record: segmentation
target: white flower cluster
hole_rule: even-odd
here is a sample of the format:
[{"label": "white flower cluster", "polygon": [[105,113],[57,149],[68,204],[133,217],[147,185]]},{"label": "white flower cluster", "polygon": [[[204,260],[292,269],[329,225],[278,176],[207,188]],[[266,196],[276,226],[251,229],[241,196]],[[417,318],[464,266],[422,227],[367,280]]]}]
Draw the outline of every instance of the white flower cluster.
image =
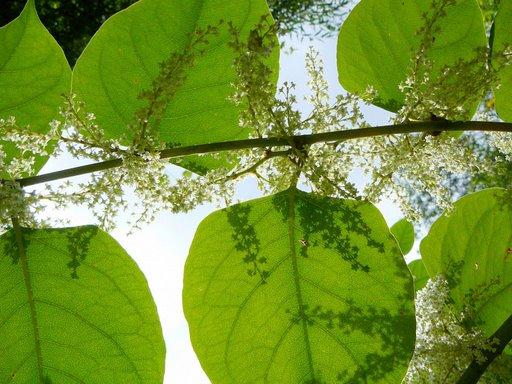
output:
[{"label": "white flower cluster", "polygon": [[487,67],[488,51],[486,46],[477,51],[471,60],[460,60],[452,65],[441,69],[435,67],[430,55],[433,46],[449,7],[456,4],[456,0],[433,0],[429,8],[423,15],[423,26],[416,32],[420,37],[420,43],[409,67],[409,73],[405,81],[400,84],[399,88],[405,95],[404,105],[398,113],[395,119],[396,124],[412,120],[427,121],[434,117],[454,121],[468,119],[468,112],[476,106],[485,92],[491,88],[486,86],[490,80]]},{"label": "white flower cluster", "polygon": [[61,125],[59,121],[53,121],[49,124],[49,128],[46,132],[42,133],[32,130],[30,126],[19,126],[16,121],[15,117],[10,117],[6,119],[0,119],[0,136],[2,139],[0,142],[0,178],[6,180],[15,180],[33,173],[38,159],[49,155],[49,149],[59,136]]},{"label": "white flower cluster", "polygon": [[127,154],[131,151],[126,145],[122,145],[123,142],[130,142],[126,136],[121,136],[116,138],[108,137],[102,128],[97,123],[95,113],[87,112],[84,103],[76,99],[76,95],[71,95],[66,101],[65,107],[61,109],[60,113],[63,121],[63,131],[59,138],[61,144],[73,157],[90,159],[96,161],[101,161],[118,156]]},{"label": "white flower cluster", "polygon": [[[21,201],[26,212],[41,211],[44,202],[57,209],[72,205],[84,205],[94,214],[103,228],[110,229],[114,226],[117,215],[131,212],[129,221],[136,229],[140,224],[153,220],[155,213],[160,210],[170,210],[174,212],[182,212],[192,209],[197,205],[218,198],[225,202],[232,193],[232,183],[218,184],[217,180],[227,173],[226,169],[213,171],[204,177],[185,172],[183,177],[172,183],[165,168],[169,161],[160,158],[160,152],[167,147],[158,137],[157,126],[167,105],[184,81],[187,68],[193,65],[196,56],[203,53],[209,35],[217,33],[217,27],[209,27],[204,30],[198,30],[191,37],[189,46],[180,53],[174,53],[160,65],[160,72],[149,89],[138,96],[147,102],[147,106],[137,111],[130,127],[130,136],[112,138],[97,124],[95,114],[86,111],[85,105],[72,96],[66,100],[66,107],[61,110],[62,122],[51,122],[49,133],[43,135],[31,132],[30,128],[22,129],[17,126],[14,119],[0,122],[2,137],[9,142],[6,152],[0,150],[0,169],[1,179],[12,180],[36,173],[35,165],[38,156],[47,156],[46,147],[51,140],[60,142],[59,150],[66,149],[69,154],[78,159],[89,159],[99,163],[115,159],[120,160],[121,166],[100,168],[85,181],[74,183],[67,181],[57,186],[46,184],[44,192],[20,200],[3,198],[4,212],[19,212],[22,225],[39,225],[32,214],[29,221],[27,215],[21,215]],[[130,192],[139,201],[134,204],[127,203]],[[6,183],[5,187],[4,196],[11,192]],[[10,215],[2,215],[2,219],[10,219]]]},{"label": "white flower cluster", "polygon": [[44,134],[33,130],[28,126],[19,126],[14,116],[6,119],[0,119],[0,163],[0,233],[12,225],[11,219],[15,217],[25,226],[45,225],[45,221],[36,219],[38,213],[43,212],[45,207],[40,201],[38,196],[26,193],[21,189],[17,180],[35,173],[49,153],[50,148],[53,148],[60,134],[61,124],[57,121],[52,121]]},{"label": "white flower cluster", "polygon": [[[471,361],[475,359],[482,359],[482,352],[493,347],[480,331],[474,328],[469,330],[461,324],[465,314],[458,313],[450,301],[448,284],[445,278],[439,276],[430,280],[425,287],[417,292],[416,305],[417,334],[415,351],[405,378],[405,384],[427,384],[436,383],[455,384]],[[496,370],[492,370],[486,375],[488,379],[496,374]],[[488,382],[484,377],[480,382]]]},{"label": "white flower cluster", "polygon": [[[309,77],[310,96],[306,97],[312,108],[308,116],[304,117],[296,106],[297,100],[294,94],[295,83],[284,83],[275,98],[275,90],[269,79],[269,70],[265,62],[273,43],[263,38],[265,34],[264,30],[259,30],[256,38],[259,43],[260,53],[252,51],[248,44],[235,39],[234,49],[238,52],[236,92],[233,97],[234,102],[247,107],[240,120],[240,125],[253,131],[253,137],[263,138],[270,137],[289,137],[297,135],[336,131],[367,126],[360,110],[361,98],[351,95],[338,96],[334,104],[330,100],[328,85],[324,77],[323,63],[313,49],[307,54],[306,67]],[[313,190],[329,196],[356,197],[357,191],[353,184],[347,180],[352,168],[352,155],[336,148],[343,146],[339,143],[322,143],[300,147],[291,138],[288,146],[240,151],[238,165],[230,174],[236,177],[251,173],[258,178],[260,189],[267,193],[273,193],[287,188],[295,184],[298,170],[302,173],[301,181],[310,186]]]},{"label": "white flower cluster", "polygon": [[[508,132],[490,132],[485,135],[486,140],[490,145],[491,147],[497,150],[505,156],[506,161],[512,161],[512,133]],[[476,120],[483,121],[498,122],[502,122],[494,107],[494,95],[490,92],[485,102],[480,108],[476,117]]]},{"label": "white flower cluster", "polygon": [[[260,187],[266,192],[275,192],[289,187],[294,180],[295,171],[300,168],[303,182],[324,195],[343,197],[358,197],[358,191],[349,180],[350,175],[362,168],[369,180],[363,191],[363,197],[375,202],[386,196],[394,198],[407,216],[413,220],[420,220],[421,211],[414,198],[419,191],[431,197],[440,209],[450,209],[453,195],[449,188],[448,176],[456,174],[467,176],[486,171],[489,164],[483,162],[468,148],[460,144],[457,134],[442,134],[435,132],[431,134],[414,134],[315,144],[302,148],[291,142],[289,147],[250,150],[240,154],[241,160],[233,175],[252,173],[258,177]],[[239,54],[237,91],[232,100],[247,107],[240,121],[241,126],[253,130],[253,137],[278,137],[362,128],[367,126],[359,108],[361,101],[371,101],[376,95],[372,89],[359,97],[352,95],[339,96],[333,104],[329,97],[328,85],[323,75],[323,64],[314,51],[308,53],[306,66],[308,71],[311,95],[306,98],[313,110],[305,119],[297,110],[293,84],[283,84],[276,99],[262,52],[269,53],[271,44],[264,39],[261,31],[252,39],[258,42],[259,51],[250,50],[250,46],[237,40],[233,47]],[[405,95],[405,104],[392,121],[397,124],[414,121],[467,120],[487,91],[497,84],[497,70],[511,61],[510,48],[493,55],[494,67],[488,65],[488,49],[477,50],[471,60],[461,60],[448,67],[436,69],[430,57],[430,51],[448,7],[455,4],[455,0],[435,0],[424,16],[424,25],[419,32],[421,44],[411,64],[409,76],[400,87]]]},{"label": "white flower cluster", "polygon": [[411,199],[411,192],[418,191],[426,192],[435,199],[436,204],[441,208],[449,210],[452,206],[451,193],[445,182],[447,174],[471,174],[484,171],[489,166],[476,156],[470,149],[460,144],[459,140],[452,136],[443,134],[438,136],[426,135],[407,135],[385,136],[362,140],[353,144],[353,151],[359,154],[358,164],[365,174],[370,175],[370,182],[365,186],[364,196],[371,201],[379,201],[382,196],[389,196],[395,199],[405,215],[412,221],[421,221],[421,213],[418,207],[414,205]]},{"label": "white flower cluster", "polygon": [[128,146],[122,144],[122,139],[113,139],[108,137],[97,123],[94,114],[86,112],[83,104],[78,102],[73,98],[69,98],[66,110],[62,111],[66,127],[60,139],[67,151],[75,157],[82,159],[87,158],[99,162],[114,159],[122,160],[121,166],[106,169],[90,174],[86,181],[74,183],[68,180],[57,186],[46,185],[44,192],[38,195],[40,201],[49,202],[57,208],[63,208],[72,205],[81,205],[87,207],[97,219],[100,226],[108,230],[114,227],[119,215],[129,216],[126,220],[133,229],[138,229],[142,224],[152,222],[157,212],[164,210],[175,212],[186,212],[200,204],[214,200],[224,202],[232,195],[233,183],[218,183],[228,171],[224,169],[209,172],[206,176],[195,175],[187,171],[173,183],[167,169],[169,161],[160,157],[160,152],[165,146],[153,139],[155,146],[151,149],[148,144],[151,140],[144,140],[146,149],[142,150],[136,145]]},{"label": "white flower cluster", "polygon": [[[360,153],[361,160],[360,165],[372,179],[365,189],[365,196],[372,201],[378,201],[382,195],[394,198],[409,219],[417,221],[421,219],[421,211],[415,199],[419,192],[430,197],[440,209],[451,209],[452,195],[448,179],[449,175],[471,176],[478,172],[485,172],[490,165],[480,160],[470,149],[463,146],[457,138],[459,134],[435,132],[431,134],[422,134],[402,135],[365,139],[354,145],[353,150]],[[446,14],[447,8],[455,4],[455,0],[436,0],[431,2],[431,7],[424,15],[424,25],[418,32],[422,41],[411,63],[408,78],[399,86],[405,97],[404,105],[392,120],[395,125],[415,121],[457,121],[470,119],[478,104],[487,96],[486,102],[482,103],[475,118],[481,120],[493,119],[492,95],[488,94],[489,90],[499,86],[497,73],[503,67],[512,63],[512,50],[508,47],[499,52],[493,52],[493,66],[489,65],[489,51],[487,46],[477,50],[472,58],[467,60],[460,60],[452,65],[441,69],[435,67],[429,55],[435,40],[435,35],[440,32],[443,18]],[[504,137],[502,146],[508,145],[512,148],[508,135],[502,134],[495,137]]]},{"label": "white flower cluster", "polygon": [[15,181],[2,181],[0,184],[0,234],[2,233],[12,226],[12,219],[15,218],[25,226],[31,227],[36,226],[44,226],[46,221],[36,220],[37,215],[44,211],[44,206],[39,201],[38,197],[34,195],[25,193]]},{"label": "white flower cluster", "polygon": [[[393,196],[410,219],[420,219],[418,209],[411,201],[411,191],[422,191],[432,196],[440,207],[450,209],[452,197],[444,181],[448,173],[468,173],[485,171],[487,165],[479,160],[452,135],[438,133],[385,136],[364,139],[303,145],[292,136],[351,130],[368,127],[360,110],[361,102],[375,99],[376,93],[370,87],[364,95],[342,95],[331,101],[322,62],[313,49],[307,55],[306,65],[311,93],[306,99],[312,107],[307,116],[298,110],[294,84],[284,83],[276,95],[271,72],[267,64],[277,43],[272,32],[274,27],[269,20],[263,19],[246,41],[242,41],[237,30],[230,24],[233,39],[231,46],[237,55],[234,64],[237,75],[232,101],[241,107],[240,126],[252,132],[252,138],[284,138],[287,145],[239,150],[220,155],[228,166],[208,171],[202,176],[187,172],[172,181],[165,166],[169,162],[159,157],[165,148],[152,124],[158,124],[166,105],[184,80],[184,71],[172,76],[194,62],[194,47],[206,44],[206,36],[217,31],[214,27],[198,33],[189,51],[174,55],[161,65],[161,72],[149,90],[140,95],[149,105],[135,113],[131,137],[110,138],[97,123],[94,114],[87,112],[83,104],[71,97],[61,113],[65,123],[52,122],[49,134],[42,135],[18,128],[13,120],[0,121],[3,135],[25,156],[6,157],[6,152],[0,152],[0,158],[9,160],[8,164],[4,161],[0,169],[10,180],[32,172],[36,156],[44,155],[49,142],[56,139],[75,157],[99,162],[114,159],[122,159],[122,166],[98,171],[85,182],[72,184],[67,182],[58,187],[49,187],[39,198],[58,205],[81,204],[91,209],[105,228],[112,228],[117,213],[129,211],[126,193],[133,193],[139,200],[133,220],[135,226],[152,220],[157,211],[185,212],[204,202],[215,201],[225,202],[232,198],[235,181],[249,174],[255,175],[262,191],[271,193],[285,189],[299,181],[325,196],[365,198],[375,202],[388,195]],[[476,55],[474,60],[459,63],[438,73],[438,80],[432,79],[433,63],[427,58],[434,36],[439,30],[437,21],[454,0],[435,0],[431,10],[426,13],[420,49],[412,63],[410,76],[401,87],[406,95],[406,104],[394,119],[396,123],[419,120],[457,119],[468,113],[467,101],[488,87],[494,75],[486,77],[491,69],[481,65],[482,53]],[[350,180],[350,176],[361,169],[366,173],[368,180],[361,193]],[[506,49],[502,61],[508,63],[510,54]],[[176,164],[185,164],[186,159],[173,159]]]},{"label": "white flower cluster", "polygon": [[[436,133],[387,136],[341,142],[318,143],[300,149],[291,142],[289,147],[260,149],[254,149],[238,155],[242,158],[232,175],[252,173],[257,176],[262,189],[268,193],[284,189],[294,182],[293,174],[300,167],[303,182],[324,195],[342,197],[358,197],[358,191],[349,180],[349,176],[360,168],[368,177],[368,183],[363,189],[363,197],[375,202],[386,196],[392,196],[411,220],[421,220],[420,211],[413,201],[414,191],[422,191],[431,196],[441,209],[450,209],[452,195],[446,182],[447,174],[471,174],[485,171],[488,165],[458,141],[457,135]],[[308,133],[319,133],[368,127],[360,110],[361,100],[370,101],[376,96],[374,89],[370,89],[360,97],[349,95],[339,96],[333,104],[330,99],[327,82],[324,77],[322,62],[315,51],[308,52],[306,65],[311,93],[306,99],[312,107],[311,113],[305,118],[297,110],[293,84],[284,83],[278,94],[278,99],[273,96],[273,88],[268,79],[268,70],[263,59],[238,42],[235,48],[244,59],[239,65],[237,91],[233,98],[235,102],[248,106],[240,122],[243,127],[253,129],[254,137],[283,137]],[[417,69],[403,88],[406,93],[406,105],[397,115],[393,122],[400,123],[417,119],[440,120],[444,117],[456,120],[469,110],[461,100],[468,100],[489,86],[489,77],[484,76],[488,71],[480,65],[480,56],[469,62],[460,62],[453,67],[445,68],[441,80],[435,82],[425,74],[432,69],[432,63],[426,58],[432,37],[438,30],[427,14],[423,33],[428,34],[417,58]],[[438,8],[431,18],[442,17],[451,1],[439,1],[435,4]],[[455,87],[459,98],[454,102],[448,103]],[[466,77],[462,86],[459,82],[463,76],[472,76],[471,82]],[[250,67],[259,68],[255,71],[248,71]],[[474,99],[471,108],[475,107]]]}]

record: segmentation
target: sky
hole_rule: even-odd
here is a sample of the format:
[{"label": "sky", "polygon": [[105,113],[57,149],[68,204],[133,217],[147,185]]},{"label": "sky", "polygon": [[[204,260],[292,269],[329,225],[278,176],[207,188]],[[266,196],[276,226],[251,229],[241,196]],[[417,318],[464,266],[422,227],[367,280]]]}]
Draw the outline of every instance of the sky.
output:
[{"label": "sky", "polygon": [[[121,222],[111,234],[137,263],[147,279],[159,313],[167,350],[165,384],[206,384],[210,383],[193,352],[189,337],[187,324],[182,311],[181,298],[184,265],[196,228],[203,218],[218,208],[212,205],[203,205],[186,214],[173,214],[166,212],[160,213],[154,222],[128,236],[129,228]],[[297,85],[298,100],[307,92],[307,81],[304,63],[305,54],[311,44],[315,47],[324,61],[328,82],[332,87],[330,91],[333,96],[343,91],[337,82],[336,58],[336,37],[321,41],[293,40],[289,41],[297,50],[292,54],[283,54],[281,60],[281,81],[294,81]],[[91,214],[81,208],[75,208],[62,212],[62,216],[70,219],[71,225],[83,225],[95,222]],[[401,212],[387,199],[378,206],[390,226],[402,217]],[[44,173],[74,166],[78,162],[63,154],[60,158],[50,160],[42,171]],[[390,114],[376,107],[365,108],[367,121],[375,125],[388,123]],[[254,180],[248,179],[238,189],[238,196],[242,201],[261,196]]]}]

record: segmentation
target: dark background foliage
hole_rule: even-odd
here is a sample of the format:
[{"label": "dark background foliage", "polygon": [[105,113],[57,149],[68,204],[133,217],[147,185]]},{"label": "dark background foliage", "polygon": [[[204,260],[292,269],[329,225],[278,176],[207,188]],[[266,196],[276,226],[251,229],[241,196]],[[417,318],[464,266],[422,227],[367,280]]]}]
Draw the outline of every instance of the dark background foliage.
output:
[{"label": "dark background foliage", "polygon": [[282,33],[293,33],[308,37],[323,37],[332,36],[339,28],[343,17],[347,12],[347,5],[351,0],[267,0],[272,13]]},{"label": "dark background foliage", "polygon": [[[63,48],[71,65],[73,65],[90,38],[107,18],[113,14],[135,2],[135,0],[37,0],[36,3],[39,15],[42,21]],[[18,16],[26,3],[26,0],[2,0],[0,16],[0,25],[4,25]]]}]

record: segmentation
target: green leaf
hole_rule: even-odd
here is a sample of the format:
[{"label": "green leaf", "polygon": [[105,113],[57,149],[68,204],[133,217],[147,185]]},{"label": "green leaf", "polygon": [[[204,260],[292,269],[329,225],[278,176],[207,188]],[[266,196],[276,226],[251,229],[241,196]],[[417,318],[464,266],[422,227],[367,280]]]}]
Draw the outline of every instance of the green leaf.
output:
[{"label": "green leaf", "polygon": [[401,219],[393,225],[390,229],[391,232],[395,237],[399,245],[401,250],[404,255],[408,254],[411,250],[414,244],[415,235],[414,230],[414,226],[410,222],[405,219]]},{"label": "green leaf", "polygon": [[18,228],[0,236],[0,383],[88,383],[117,384],[121,383],[156,384],[163,381],[165,349],[157,312],[145,278],[135,263],[109,235],[95,227],[87,226],[77,228],[33,230]]},{"label": "green leaf", "polygon": [[457,308],[470,310],[476,325],[482,329],[487,337],[493,334],[512,313],[512,208],[510,204],[510,196],[502,189],[494,188],[481,191],[464,197],[455,203],[453,212],[445,214],[434,223],[428,235],[421,243],[421,252],[423,261],[430,276],[443,274],[449,282],[452,297]]},{"label": "green leaf", "polygon": [[[59,45],[41,23],[36,12],[34,1],[30,0],[19,17],[0,29],[0,85],[2,96],[0,100],[0,118],[5,119],[14,116],[20,126],[30,125],[31,130],[38,132],[49,132],[49,122],[58,117],[59,108],[62,104],[62,94],[69,92],[71,81],[71,71],[63,52]],[[20,156],[19,152],[13,145],[6,145],[7,160]],[[40,157],[36,161],[35,167],[38,171],[47,161],[47,157]]]},{"label": "green leaf", "polygon": [[[511,45],[512,45],[512,37],[510,33],[512,26],[512,4],[509,0],[500,2],[499,8],[494,21],[494,36],[491,41],[494,55]],[[495,102],[495,106],[500,118],[506,121],[512,121],[512,91],[511,87],[512,83],[512,66],[508,65],[498,71],[499,82],[501,85],[498,89],[494,89]]]},{"label": "green leaf", "polygon": [[[135,123],[135,113],[148,104],[137,97],[141,92],[149,89],[160,70],[159,63],[170,57],[172,52],[181,53],[190,40],[190,34],[197,29],[218,24],[221,19],[241,29],[243,37],[247,37],[263,15],[270,14],[265,0],[216,1],[208,0],[142,0],[108,19],[92,39],[77,62],[73,77],[73,90],[86,104],[86,108],[97,115],[97,120],[110,137],[131,136],[130,125]],[[158,127],[160,138],[171,145],[189,145],[248,137],[249,132],[239,128],[238,109],[228,98],[234,91],[235,72],[232,64],[235,56],[229,44],[231,39],[224,24],[218,36],[211,36],[205,54],[197,57],[194,65],[186,71],[187,78],[168,105]],[[217,164],[208,158],[196,158],[196,164],[209,168]],[[277,49],[269,63],[274,70],[276,78],[278,71],[278,54]]]},{"label": "green leaf", "polygon": [[239,204],[212,214],[201,223],[193,241],[185,268],[183,299],[185,314],[189,324],[192,343],[204,369],[213,383],[326,383],[345,382],[398,383],[403,378],[414,348],[415,326],[412,279],[396,243],[379,211],[368,203],[322,197],[291,189],[272,196]]},{"label": "green leaf", "polygon": [[[407,78],[408,70],[420,45],[421,36],[416,33],[424,24],[422,13],[428,10],[432,2],[428,0],[362,0],[352,11],[342,26],[339,37],[337,57],[340,83],[348,92],[363,94],[368,86],[373,86],[378,96],[374,104],[393,112],[397,111],[403,106],[404,95],[397,86]],[[470,59],[475,57],[477,48],[486,47],[487,43],[482,15],[476,0],[462,0],[448,7],[446,16],[441,19],[441,29],[428,56],[434,62],[434,71],[438,71],[445,66],[454,64],[461,59]]]},{"label": "green leaf", "polygon": [[413,261],[408,264],[409,269],[413,277],[415,292],[425,287],[429,279],[428,273],[422,260],[418,259]]}]

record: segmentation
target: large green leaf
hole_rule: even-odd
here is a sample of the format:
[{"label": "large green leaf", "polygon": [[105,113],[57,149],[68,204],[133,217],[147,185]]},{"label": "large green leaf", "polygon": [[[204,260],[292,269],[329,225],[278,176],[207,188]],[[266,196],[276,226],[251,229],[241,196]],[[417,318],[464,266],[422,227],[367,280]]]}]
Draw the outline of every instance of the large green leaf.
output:
[{"label": "large green leaf", "polygon": [[77,383],[106,384],[135,383],[140,384],[163,383],[165,349],[156,308],[143,275],[134,262],[111,236],[93,226],[86,226],[73,228],[40,230],[19,229],[4,234],[0,239],[0,382],[22,384]]},{"label": "large green leaf", "polygon": [[[408,70],[419,47],[421,36],[416,33],[425,24],[422,15],[433,3],[429,0],[362,0],[352,11],[342,26],[339,37],[337,57],[340,83],[349,92],[363,93],[368,86],[373,86],[378,93],[378,97],[374,103],[383,108],[395,112],[403,105],[404,95],[397,86],[407,78]],[[438,70],[445,66],[455,64],[458,60],[473,59],[477,48],[485,47],[487,43],[482,15],[476,0],[458,0],[455,6],[447,7],[447,15],[440,20],[441,29],[428,56],[434,63],[434,70]]]},{"label": "large green leaf", "polygon": [[[213,0],[142,0],[107,20],[92,39],[75,66],[73,78],[73,90],[86,104],[86,108],[96,114],[98,122],[110,136],[131,135],[129,125],[135,123],[134,114],[148,103],[138,98],[141,91],[150,89],[152,80],[159,74],[159,64],[174,52],[182,52],[190,39],[190,34],[199,27],[204,28],[209,25],[217,25],[221,19],[230,22],[242,30],[242,38],[247,37],[263,15],[268,14],[268,6],[264,0],[243,0],[235,1]],[[235,56],[228,44],[231,39],[224,24],[219,35],[210,37],[210,43],[205,54],[197,58],[194,66],[186,72],[187,78],[167,107],[158,127],[160,138],[171,145],[188,145],[247,137],[248,133],[239,127],[238,108],[227,98],[235,91],[231,84],[236,80],[233,65]],[[278,54],[277,49],[268,65],[275,69],[275,78],[278,71]],[[215,164],[204,158],[195,161],[200,165],[209,167]]]},{"label": "large green leaf", "polygon": [[413,277],[414,285],[416,291],[417,291],[425,287],[429,279],[428,273],[422,260],[418,259],[419,260],[414,260],[408,264],[409,269]]},{"label": "large green leaf", "polygon": [[405,219],[402,219],[391,226],[390,230],[395,237],[399,245],[401,250],[404,255],[408,254],[411,250],[414,244],[415,235],[414,230],[414,226],[410,222]]},{"label": "large green leaf", "polygon": [[421,252],[423,261],[430,276],[443,274],[448,280],[455,305],[460,309],[467,308],[474,311],[474,319],[487,336],[493,334],[512,313],[512,208],[510,204],[510,196],[506,195],[505,190],[494,188],[468,195],[455,203],[453,212],[445,214],[434,223],[428,235],[421,243]]},{"label": "large green leaf", "polygon": [[[71,71],[61,48],[41,23],[36,12],[34,1],[30,0],[19,17],[0,29],[0,87],[2,95],[0,99],[0,118],[5,119],[13,115],[21,126],[30,125],[31,129],[37,132],[48,132],[50,121],[58,117],[59,108],[62,104],[61,94],[69,92],[70,86]],[[6,145],[7,160],[19,156],[19,152],[14,146]],[[37,159],[35,167],[38,171],[46,161],[47,157]]]},{"label": "large green leaf", "polygon": [[[496,53],[512,45],[512,2],[508,1],[501,1],[494,22],[494,31],[492,43],[493,52]],[[501,84],[500,88],[494,90],[496,109],[501,119],[508,121],[512,121],[512,66],[506,66],[499,71],[499,81]]]},{"label": "large green leaf", "polygon": [[379,211],[372,204],[321,197],[291,189],[272,196],[244,203],[213,213],[200,224],[192,244],[185,269],[183,298],[185,315],[189,323],[192,342],[201,363],[213,383],[327,383],[344,382],[399,383],[403,377],[414,347],[415,327],[412,280],[398,247]]}]

